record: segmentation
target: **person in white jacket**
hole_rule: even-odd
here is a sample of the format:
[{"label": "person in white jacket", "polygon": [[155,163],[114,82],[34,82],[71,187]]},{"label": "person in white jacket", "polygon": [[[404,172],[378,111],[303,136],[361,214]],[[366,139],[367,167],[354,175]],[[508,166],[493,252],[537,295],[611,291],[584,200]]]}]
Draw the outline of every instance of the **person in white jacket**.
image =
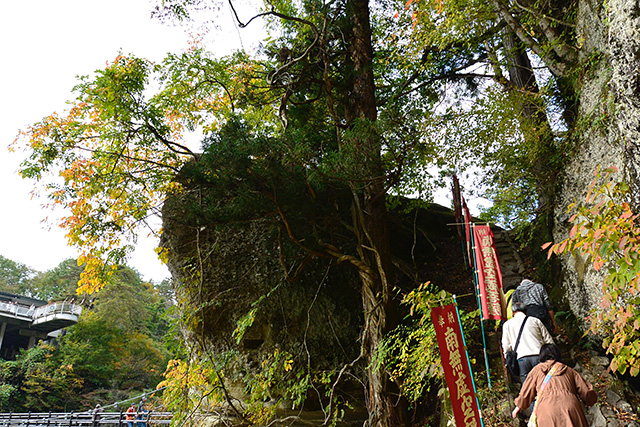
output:
[{"label": "person in white jacket", "polygon": [[524,304],[519,301],[512,301],[513,318],[504,323],[502,333],[502,347],[505,354],[514,348],[522,323],[526,320],[518,346],[516,350],[521,382],[524,383],[528,374],[539,361],[538,357],[542,344],[554,344],[553,339],[545,326],[541,320],[535,317],[526,315],[526,309]]}]

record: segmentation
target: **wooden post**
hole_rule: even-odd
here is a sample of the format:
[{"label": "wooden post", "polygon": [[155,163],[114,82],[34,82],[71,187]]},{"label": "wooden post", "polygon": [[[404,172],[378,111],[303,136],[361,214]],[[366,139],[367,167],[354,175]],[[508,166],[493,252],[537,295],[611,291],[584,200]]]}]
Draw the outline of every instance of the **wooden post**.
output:
[{"label": "wooden post", "polygon": [[121,408],[118,421],[118,427],[122,427],[123,415],[123,411]]}]

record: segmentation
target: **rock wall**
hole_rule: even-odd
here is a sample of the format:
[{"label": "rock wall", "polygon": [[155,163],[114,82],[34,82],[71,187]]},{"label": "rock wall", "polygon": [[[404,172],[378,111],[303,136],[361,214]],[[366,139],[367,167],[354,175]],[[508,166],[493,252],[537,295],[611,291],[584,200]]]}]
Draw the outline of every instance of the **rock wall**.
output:
[{"label": "rock wall", "polygon": [[[584,0],[579,3],[577,30],[582,45],[579,53],[583,71],[580,83],[579,116],[576,127],[578,142],[575,153],[565,170],[558,187],[558,202],[555,215],[554,241],[559,241],[567,237],[570,227],[567,208],[571,202],[584,201],[587,188],[597,167],[617,166],[620,170],[619,178],[627,181],[632,186],[636,209],[639,205],[640,189],[639,172],[640,168],[640,18],[638,1],[616,0],[607,3],[599,0]],[[565,289],[566,299],[571,309],[579,318],[583,318],[600,305],[602,275],[590,268],[589,260],[578,256],[565,256],[561,261],[562,276],[558,278]]]},{"label": "rock wall", "polygon": [[[189,346],[198,352],[205,351],[219,359],[218,355],[233,354],[233,362],[225,371],[226,384],[236,398],[245,399],[243,392],[245,374],[259,372],[267,359],[277,350],[289,352],[297,362],[316,370],[339,369],[359,357],[363,319],[360,281],[355,268],[348,263],[321,254],[311,257],[288,237],[279,215],[268,215],[244,221],[218,222],[206,216],[206,188],[186,187],[186,192],[167,198],[163,211],[163,234],[161,245],[167,250],[169,267],[177,294],[186,309],[184,335]],[[471,270],[464,265],[461,244],[455,227],[448,225],[455,222],[452,210],[436,205],[423,209],[410,209],[403,202],[388,214],[395,271],[394,283],[399,297],[427,279],[459,296],[472,293]],[[332,221],[324,221],[319,211],[314,223],[302,217],[294,220],[294,211],[310,212],[307,199],[300,198],[291,209],[291,226],[300,235],[311,236],[311,231],[343,251],[355,251],[355,237],[349,231],[351,197],[336,197],[338,217]],[[364,408],[364,391],[357,381],[351,381],[341,386],[341,391],[355,399],[356,408]],[[254,318],[238,343],[234,333],[240,325],[248,325],[249,312]],[[350,379],[365,373],[366,366],[361,362],[350,369]],[[475,310],[475,298],[463,298],[461,308]],[[313,395],[304,405],[313,410],[319,396]],[[288,280],[285,268],[289,276],[297,276],[295,280]],[[406,306],[401,316],[409,315]],[[316,192],[316,201],[324,196]]]},{"label": "rock wall", "polygon": [[625,178],[632,188],[632,195],[636,213],[640,207],[640,2],[628,0],[613,0],[608,2],[608,18],[609,26],[608,41],[612,74],[610,88],[615,105],[614,124],[611,129],[612,137],[624,147],[624,166]]},{"label": "rock wall", "polygon": [[[305,256],[290,245],[282,249],[278,224],[270,218],[243,223],[223,225],[195,223],[183,210],[184,200],[178,199],[168,203],[163,216],[164,228],[162,246],[168,249],[168,265],[179,296],[185,300],[195,315],[190,328],[185,332],[190,341],[217,355],[232,350],[238,353],[238,370],[255,368],[276,348],[297,355],[306,352],[313,356],[308,363],[317,368],[337,365],[351,360],[359,355],[358,336],[361,325],[360,302],[356,274],[347,267],[324,259],[311,261],[295,281],[287,280],[285,267],[292,277]],[[254,322],[246,329],[240,342],[236,344],[234,332],[243,321],[247,326],[250,312]]]}]

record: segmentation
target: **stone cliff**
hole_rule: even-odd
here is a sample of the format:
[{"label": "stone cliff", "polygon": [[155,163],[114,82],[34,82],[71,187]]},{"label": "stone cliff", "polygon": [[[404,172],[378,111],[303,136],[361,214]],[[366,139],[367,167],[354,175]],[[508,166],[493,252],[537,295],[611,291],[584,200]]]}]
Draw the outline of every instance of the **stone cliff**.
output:
[{"label": "stone cliff", "polygon": [[[630,184],[632,201],[637,213],[640,206],[640,77],[640,61],[637,56],[640,51],[640,19],[637,2],[617,0],[612,2],[590,1],[579,1],[578,23],[577,32],[584,39],[579,54],[586,72],[580,79],[579,110],[576,131],[576,147],[558,185],[555,217],[554,240],[559,241],[567,237],[569,230],[567,207],[572,203],[584,201],[587,188],[597,167],[616,166],[621,170],[616,179],[623,180]],[[561,275],[555,278],[562,286],[566,301],[574,314],[579,318],[583,318],[600,305],[602,275],[591,268],[587,259],[576,254],[562,258]]]},{"label": "stone cliff", "polygon": [[[237,375],[238,382],[232,386],[236,394],[241,394],[243,372],[254,370],[277,349],[303,359],[314,369],[326,369],[339,367],[358,359],[363,318],[358,274],[352,266],[321,255],[311,257],[287,236],[286,225],[276,216],[265,216],[244,221],[222,223],[206,217],[202,212],[200,191],[187,191],[168,199],[163,212],[163,247],[167,250],[169,267],[179,296],[190,308],[185,335],[192,346],[217,354],[232,352],[237,356],[232,369]],[[394,282],[399,296],[421,283],[430,281],[454,293],[467,294],[472,292],[471,270],[465,266],[462,255],[462,246],[454,226],[448,224],[455,222],[452,210],[436,205],[423,208],[406,209],[405,201],[389,214],[396,276]],[[297,220],[290,217],[298,233],[316,232],[335,245],[344,248],[355,247],[355,242],[350,242],[341,229],[339,206],[338,216],[329,222],[317,218]],[[300,198],[297,207],[302,211],[308,210],[301,204],[309,202]],[[465,298],[470,310],[475,305],[474,298]],[[335,204],[340,205],[341,199],[337,196]]]}]

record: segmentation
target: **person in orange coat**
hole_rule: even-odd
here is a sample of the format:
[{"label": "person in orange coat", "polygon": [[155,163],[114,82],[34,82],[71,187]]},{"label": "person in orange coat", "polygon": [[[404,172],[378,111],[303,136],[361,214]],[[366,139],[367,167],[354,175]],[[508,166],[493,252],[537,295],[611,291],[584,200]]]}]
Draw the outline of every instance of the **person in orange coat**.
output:
[{"label": "person in orange coat", "polygon": [[126,414],[126,419],[128,427],[134,427],[134,422],[133,422],[135,415],[136,412],[134,403],[132,403],[130,407],[127,409]]},{"label": "person in orange coat", "polygon": [[[534,410],[537,421],[537,425],[547,427],[571,426],[576,427],[589,427],[581,405],[580,400],[587,406],[592,406],[597,400],[597,396],[591,384],[585,380],[574,370],[561,362],[561,356],[559,348],[554,344],[544,344],[540,350],[540,363],[531,370],[515,401],[516,406],[511,415],[515,418],[520,411],[529,407],[537,396]],[[553,366],[553,373],[543,389],[540,393],[541,386],[548,373],[552,370]]]}]

